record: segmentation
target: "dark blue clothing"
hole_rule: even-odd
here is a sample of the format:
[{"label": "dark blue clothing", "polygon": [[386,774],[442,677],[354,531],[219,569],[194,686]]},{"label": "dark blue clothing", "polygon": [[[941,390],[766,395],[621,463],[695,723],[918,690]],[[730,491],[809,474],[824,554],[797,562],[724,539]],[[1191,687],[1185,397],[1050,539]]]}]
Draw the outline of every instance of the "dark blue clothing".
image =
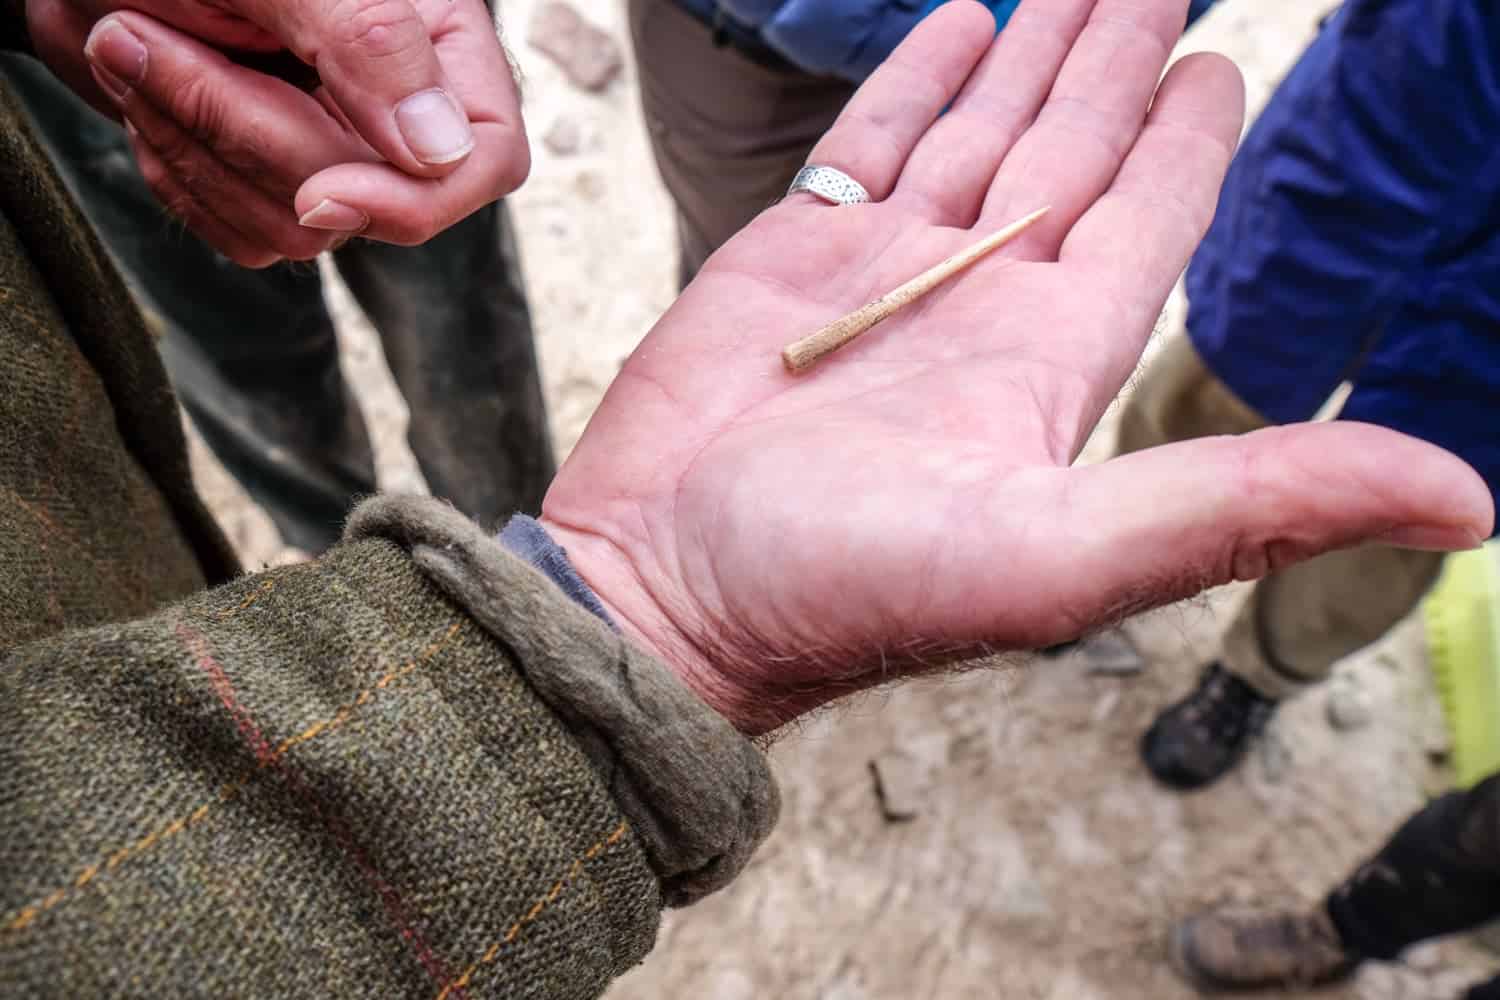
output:
[{"label": "dark blue clothing", "polygon": [[[678,0],[680,5],[727,32],[762,45],[794,65],[810,73],[841,77],[858,83],[863,80],[885,59],[922,18],[947,0]],[[1021,0],[982,0],[996,16],[997,29],[1003,27]],[[1201,15],[1216,0],[1193,0],[1191,18]]]},{"label": "dark blue clothing", "polygon": [[1189,334],[1210,369],[1247,403],[1275,423],[1306,420],[1345,379],[1355,386],[1341,417],[1384,425],[1443,446],[1475,466],[1495,492],[1500,483],[1500,429],[1493,425],[1500,396],[1500,16],[1491,0],[1349,0],[1306,52],[1251,130],[1230,171],[1214,224],[1188,270]]}]

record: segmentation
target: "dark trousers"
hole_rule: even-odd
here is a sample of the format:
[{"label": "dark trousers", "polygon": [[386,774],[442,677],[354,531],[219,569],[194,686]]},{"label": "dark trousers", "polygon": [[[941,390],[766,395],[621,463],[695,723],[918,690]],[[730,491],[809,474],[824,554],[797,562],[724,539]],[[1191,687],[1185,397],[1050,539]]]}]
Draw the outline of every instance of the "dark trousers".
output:
[{"label": "dark trousers", "polygon": [[[23,97],[62,173],[161,334],[161,351],[182,403],[218,458],[273,519],[288,543],[314,553],[335,542],[354,499],[376,491],[374,464],[366,425],[339,368],[339,352],[316,266],[288,263],[257,272],[236,267],[168,218],[136,170],[122,130],[81,103],[34,60],[6,54],[0,67]],[[381,337],[387,360],[410,409],[409,443],[433,492],[491,528],[517,509],[536,513],[555,469],[518,257],[505,207],[495,203],[422,246],[405,248],[356,240],[334,254],[334,263]]]},{"label": "dark trousers", "polygon": [[677,207],[680,244],[679,276],[685,286],[713,252],[761,213],[779,200],[821,136],[828,130],[856,88],[846,81],[809,74],[788,66],[774,67],[757,62],[731,46],[716,44],[711,30],[672,0],[629,0],[630,25],[638,63],[643,110],[660,174]]},{"label": "dark trousers", "polygon": [[[1346,947],[1362,957],[1389,960],[1421,940],[1472,929],[1500,917],[1500,775],[1493,776],[1468,791],[1443,795],[1407,820],[1379,853],[1329,896],[1326,905]],[[1500,993],[1500,983],[1482,987]],[[1481,991],[1470,996],[1489,996]]]}]

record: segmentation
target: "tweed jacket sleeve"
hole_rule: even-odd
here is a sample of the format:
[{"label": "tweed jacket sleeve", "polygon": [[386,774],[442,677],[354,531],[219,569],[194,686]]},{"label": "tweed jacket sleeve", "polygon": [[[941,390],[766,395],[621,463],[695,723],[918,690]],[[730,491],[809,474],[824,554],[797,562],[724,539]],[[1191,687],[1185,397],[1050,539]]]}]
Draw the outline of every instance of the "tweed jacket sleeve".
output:
[{"label": "tweed jacket sleeve", "polygon": [[763,756],[654,661],[634,649],[450,508],[431,500],[375,499],[354,514],[345,543],[315,562],[245,577],[135,622],[80,631],[13,649],[0,666],[0,994],[23,996],[150,996],[593,997],[652,947],[662,904],[686,903],[730,881],[771,827],[778,802]]}]

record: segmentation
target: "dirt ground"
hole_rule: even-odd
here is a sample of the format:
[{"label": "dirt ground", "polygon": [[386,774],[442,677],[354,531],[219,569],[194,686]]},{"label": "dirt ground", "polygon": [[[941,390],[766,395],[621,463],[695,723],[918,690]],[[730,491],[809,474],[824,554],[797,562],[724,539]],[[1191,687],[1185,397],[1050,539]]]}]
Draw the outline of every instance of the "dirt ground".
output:
[{"label": "dirt ground", "polygon": [[[1144,617],[1128,626],[1150,667],[1133,675],[1091,675],[1079,659],[1043,666],[1016,661],[970,675],[871,696],[809,722],[773,750],[786,804],[780,828],[736,886],[691,910],[667,915],[656,953],[612,990],[611,1000],[662,998],[873,1000],[922,996],[1140,1000],[1189,996],[1163,964],[1164,934],[1172,919],[1212,901],[1314,900],[1441,783],[1442,729],[1426,675],[1420,623],[1412,622],[1343,667],[1336,683],[1305,696],[1282,712],[1270,739],[1239,773],[1207,793],[1181,798],[1153,788],[1134,754],[1138,735],[1160,706],[1185,688],[1237,597],[1232,590]],[[534,177],[511,202],[517,213],[559,453],[572,446],[619,364],[673,298],[673,235],[669,203],[654,174],[629,71],[602,96],[579,92],[523,41],[534,0],[501,0],[508,38],[525,74],[528,118],[535,139],[563,120],[583,136],[579,153],[558,157],[537,141]],[[1314,0],[1226,0],[1183,44],[1223,51],[1241,65],[1256,109],[1303,45],[1328,4]],[[384,489],[423,488],[403,438],[406,416],[373,338],[345,294],[330,295],[345,327],[347,371],[372,426]],[[1387,1000],[1454,997],[1463,984],[1500,962],[1474,943],[1458,941],[1420,948],[1402,964],[1366,969],[1352,985],[1317,996]],[[289,559],[270,524],[198,447],[200,478],[249,565]],[[875,760],[900,772],[915,817],[901,823],[883,819],[870,768]],[[619,0],[578,5],[625,44],[627,37]],[[1340,698],[1369,708],[1368,723],[1352,730],[1330,725],[1329,704]],[[1180,324],[1181,304],[1174,300],[1163,326]]]}]

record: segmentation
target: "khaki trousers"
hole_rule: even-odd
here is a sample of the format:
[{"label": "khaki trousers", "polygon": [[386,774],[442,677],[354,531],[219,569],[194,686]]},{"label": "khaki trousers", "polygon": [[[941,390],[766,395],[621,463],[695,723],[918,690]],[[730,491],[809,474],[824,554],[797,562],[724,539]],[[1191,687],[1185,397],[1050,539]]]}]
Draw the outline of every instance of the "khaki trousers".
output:
[{"label": "khaki trousers", "polygon": [[641,100],[659,171],[677,206],[681,247],[680,278],[684,286],[717,248],[782,196],[820,137],[827,131],[856,88],[839,79],[811,75],[788,66],[763,65],[730,46],[716,45],[710,28],[669,0],[630,0],[630,23],[639,68]]},{"label": "khaki trousers", "polygon": [[[1375,545],[1324,555],[1261,579],[1221,640],[1220,658],[1225,667],[1268,697],[1281,698],[1326,678],[1335,662],[1378,639],[1416,607],[1439,573],[1443,555]],[[1266,422],[1206,368],[1187,336],[1178,335],[1163,348],[1126,404],[1119,431],[1118,452],[1125,453],[1202,436],[1244,433],[1266,426]]]}]

